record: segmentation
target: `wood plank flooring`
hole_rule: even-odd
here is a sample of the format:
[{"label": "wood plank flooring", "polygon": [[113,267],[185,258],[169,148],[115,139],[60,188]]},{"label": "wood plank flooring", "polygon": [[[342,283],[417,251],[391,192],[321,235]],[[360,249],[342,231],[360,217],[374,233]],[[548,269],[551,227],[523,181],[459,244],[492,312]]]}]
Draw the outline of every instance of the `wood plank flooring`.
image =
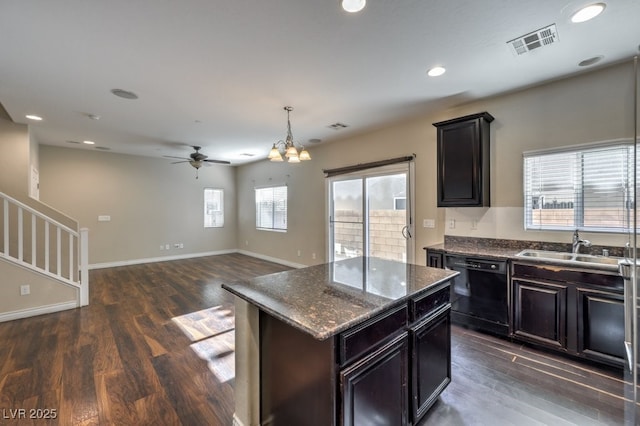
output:
[{"label": "wood plank flooring", "polygon": [[[282,271],[290,268],[237,254],[225,255],[91,271],[91,304],[84,308],[0,324],[0,424],[107,425],[230,425],[234,408],[233,381],[233,358],[228,355],[233,349],[233,297],[221,288],[221,283]],[[57,418],[47,422],[27,419],[11,419],[11,411],[24,408],[56,409]]]},{"label": "wood plank flooring", "polygon": [[[289,269],[282,266],[238,254],[209,257],[91,271],[91,305],[85,308],[0,324],[0,425],[231,425],[233,410],[233,297],[219,286],[223,283]],[[623,385],[620,372],[597,368],[472,331],[453,327],[453,381],[420,425],[614,425],[623,423]],[[19,418],[21,408],[29,418],[30,409],[56,410],[56,419],[38,420]]]}]

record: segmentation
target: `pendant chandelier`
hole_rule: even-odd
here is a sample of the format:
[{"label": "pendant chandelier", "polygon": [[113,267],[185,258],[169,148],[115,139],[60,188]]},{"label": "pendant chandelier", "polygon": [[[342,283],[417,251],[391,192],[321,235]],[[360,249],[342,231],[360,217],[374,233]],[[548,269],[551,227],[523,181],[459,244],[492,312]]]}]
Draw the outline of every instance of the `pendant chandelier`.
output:
[{"label": "pendant chandelier", "polygon": [[273,144],[272,148],[267,158],[271,161],[278,162],[284,161],[281,151],[282,150],[289,163],[298,163],[301,161],[312,160],[307,150],[302,145],[298,148],[295,146],[292,135],[289,115],[293,108],[289,106],[285,106],[283,110],[287,111],[287,133],[286,140],[281,140]]}]

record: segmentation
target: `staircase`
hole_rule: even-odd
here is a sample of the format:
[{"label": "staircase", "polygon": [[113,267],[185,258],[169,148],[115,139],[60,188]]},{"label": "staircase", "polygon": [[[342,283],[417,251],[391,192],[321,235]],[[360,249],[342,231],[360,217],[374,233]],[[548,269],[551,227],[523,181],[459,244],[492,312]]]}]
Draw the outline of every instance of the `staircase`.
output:
[{"label": "staircase", "polygon": [[73,229],[51,218],[31,207],[0,192],[0,258],[47,277],[60,283],[79,289],[79,306],[85,306],[89,304],[88,253],[88,229]]}]

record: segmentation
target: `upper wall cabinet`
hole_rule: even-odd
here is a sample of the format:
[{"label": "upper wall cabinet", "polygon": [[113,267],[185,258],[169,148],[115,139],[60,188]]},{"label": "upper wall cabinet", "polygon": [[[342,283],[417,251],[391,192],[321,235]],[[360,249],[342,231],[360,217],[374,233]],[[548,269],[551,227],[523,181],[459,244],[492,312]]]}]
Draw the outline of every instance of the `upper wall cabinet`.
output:
[{"label": "upper wall cabinet", "polygon": [[437,128],[437,186],[437,207],[490,207],[490,154],[489,147],[490,127],[489,123],[495,119],[488,112],[483,112],[432,124]]}]

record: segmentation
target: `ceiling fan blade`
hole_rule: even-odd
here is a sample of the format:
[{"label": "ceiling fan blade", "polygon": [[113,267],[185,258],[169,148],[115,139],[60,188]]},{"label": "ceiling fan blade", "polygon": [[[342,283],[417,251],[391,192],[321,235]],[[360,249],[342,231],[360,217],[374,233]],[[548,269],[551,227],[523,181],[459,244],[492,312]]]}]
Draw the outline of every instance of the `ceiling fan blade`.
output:
[{"label": "ceiling fan blade", "polygon": [[230,161],[220,160],[209,159],[205,159],[201,161],[212,163],[223,164],[231,164]]},{"label": "ceiling fan blade", "polygon": [[171,162],[171,164],[186,163],[191,161],[189,160],[185,160],[181,161]]},{"label": "ceiling fan blade", "polygon": [[168,156],[167,157],[166,155],[162,157],[167,158],[172,158],[184,160],[189,161],[189,159],[184,157]]}]

